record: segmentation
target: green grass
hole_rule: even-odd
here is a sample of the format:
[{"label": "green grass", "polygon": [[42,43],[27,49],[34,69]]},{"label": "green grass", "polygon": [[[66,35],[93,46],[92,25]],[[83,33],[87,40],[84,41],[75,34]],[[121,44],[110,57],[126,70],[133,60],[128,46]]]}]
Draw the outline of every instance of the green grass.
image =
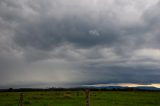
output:
[{"label": "green grass", "polygon": [[[151,92],[125,91],[107,91],[103,92],[101,91],[92,91],[91,94],[91,106],[160,106],[160,92]],[[85,93],[81,91],[55,91],[51,92],[25,92],[24,95],[24,102],[23,100],[24,106],[85,106]],[[1,92],[0,95],[0,106],[18,106],[18,104],[20,93],[18,92]]]}]

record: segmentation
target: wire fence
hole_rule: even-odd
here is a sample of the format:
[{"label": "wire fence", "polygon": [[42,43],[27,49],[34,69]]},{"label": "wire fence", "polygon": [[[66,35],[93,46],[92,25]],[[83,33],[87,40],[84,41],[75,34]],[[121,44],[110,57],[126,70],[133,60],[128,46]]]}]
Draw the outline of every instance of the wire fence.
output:
[{"label": "wire fence", "polygon": [[[87,89],[83,92],[85,92],[85,106],[91,106],[90,103],[90,91],[91,90]],[[19,101],[18,106],[24,106],[24,93],[20,93]]]}]

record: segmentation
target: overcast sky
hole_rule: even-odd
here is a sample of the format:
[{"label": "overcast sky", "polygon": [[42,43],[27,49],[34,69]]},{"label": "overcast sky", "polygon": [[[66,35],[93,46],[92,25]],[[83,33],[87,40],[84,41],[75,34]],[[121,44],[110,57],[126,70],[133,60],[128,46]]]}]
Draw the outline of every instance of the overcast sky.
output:
[{"label": "overcast sky", "polygon": [[70,86],[90,84],[128,83],[136,83],[143,84],[160,83],[160,7],[160,0],[0,0],[0,88],[11,87],[39,87],[62,86]]}]

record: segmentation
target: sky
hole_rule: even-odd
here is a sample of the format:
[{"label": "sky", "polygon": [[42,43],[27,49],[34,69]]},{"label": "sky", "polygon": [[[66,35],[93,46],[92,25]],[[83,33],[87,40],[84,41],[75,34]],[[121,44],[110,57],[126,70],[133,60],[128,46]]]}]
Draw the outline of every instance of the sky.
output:
[{"label": "sky", "polygon": [[108,84],[114,84],[123,83],[147,85],[155,85],[160,83],[160,25],[160,0],[0,0],[0,88],[19,87],[61,87],[85,85]]}]

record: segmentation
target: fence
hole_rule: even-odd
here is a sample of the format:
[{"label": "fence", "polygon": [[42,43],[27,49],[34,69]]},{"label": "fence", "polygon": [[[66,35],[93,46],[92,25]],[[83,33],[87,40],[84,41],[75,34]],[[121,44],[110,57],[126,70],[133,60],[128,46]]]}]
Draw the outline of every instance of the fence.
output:
[{"label": "fence", "polygon": [[[85,106],[91,106],[90,103],[90,91],[91,90],[87,89],[85,91]],[[19,101],[18,106],[24,106],[23,104],[24,100],[23,102],[24,98],[24,94],[22,93],[20,93]]]},{"label": "fence", "polygon": [[18,106],[23,106],[23,93],[20,94],[19,102]]}]

